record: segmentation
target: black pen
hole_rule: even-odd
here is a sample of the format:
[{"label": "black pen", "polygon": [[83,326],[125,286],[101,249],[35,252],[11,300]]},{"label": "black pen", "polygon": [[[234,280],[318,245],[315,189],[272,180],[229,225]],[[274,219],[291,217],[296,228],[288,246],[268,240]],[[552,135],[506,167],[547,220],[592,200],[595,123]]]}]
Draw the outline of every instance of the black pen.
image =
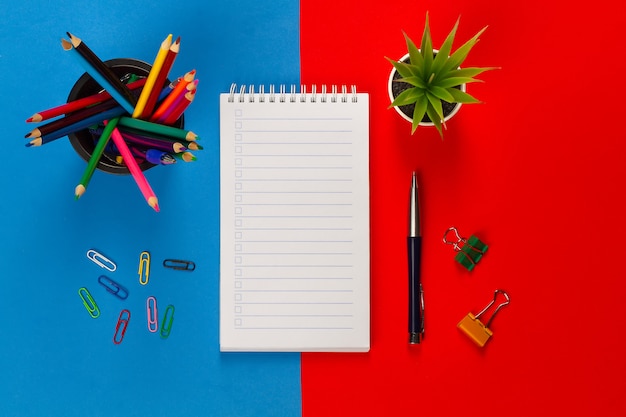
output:
[{"label": "black pen", "polygon": [[407,239],[408,252],[409,284],[409,344],[418,344],[423,340],[424,334],[424,305],[422,285],[420,281],[421,269],[421,245],[422,241],[421,230],[419,206],[418,186],[415,172],[413,172],[410,196],[409,225],[409,235]]}]

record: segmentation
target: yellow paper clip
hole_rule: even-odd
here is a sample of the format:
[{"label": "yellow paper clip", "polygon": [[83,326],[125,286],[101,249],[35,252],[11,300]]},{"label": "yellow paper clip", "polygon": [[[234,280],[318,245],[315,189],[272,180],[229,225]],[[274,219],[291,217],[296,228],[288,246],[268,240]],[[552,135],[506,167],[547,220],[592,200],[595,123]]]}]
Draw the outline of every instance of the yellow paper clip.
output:
[{"label": "yellow paper clip", "polygon": [[149,282],[150,264],[150,254],[147,250],[140,253],[139,263],[139,267],[138,271],[139,277],[139,281],[141,285],[145,285]]},{"label": "yellow paper clip", "polygon": [[[506,292],[499,289],[495,291],[493,300],[478,313],[474,316],[471,312],[460,321],[457,326],[458,328],[480,347],[484,346],[493,334],[489,327],[492,321],[499,310],[510,303],[510,298]],[[499,293],[506,299],[502,303],[498,304],[493,313],[485,325],[479,319],[496,301]]]},{"label": "yellow paper clip", "polygon": [[96,318],[100,316],[100,311],[95,301],[90,293],[87,288],[81,287],[78,291],[78,293],[81,298],[85,307],[89,313],[92,318]]}]

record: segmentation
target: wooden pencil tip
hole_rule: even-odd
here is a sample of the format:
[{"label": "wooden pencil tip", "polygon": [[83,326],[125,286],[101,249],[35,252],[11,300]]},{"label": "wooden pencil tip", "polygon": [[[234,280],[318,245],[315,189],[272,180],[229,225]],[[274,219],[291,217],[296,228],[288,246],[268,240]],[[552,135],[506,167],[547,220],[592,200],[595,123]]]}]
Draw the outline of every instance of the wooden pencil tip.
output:
[{"label": "wooden pencil tip", "polygon": [[150,197],[148,200],[148,202],[149,206],[153,208],[157,213],[158,211],[159,213],[160,209],[158,205],[158,199],[155,197]]},{"label": "wooden pencil tip", "polygon": [[77,200],[83,195],[86,190],[85,186],[82,184],[80,184],[76,186],[75,191],[75,200]]}]

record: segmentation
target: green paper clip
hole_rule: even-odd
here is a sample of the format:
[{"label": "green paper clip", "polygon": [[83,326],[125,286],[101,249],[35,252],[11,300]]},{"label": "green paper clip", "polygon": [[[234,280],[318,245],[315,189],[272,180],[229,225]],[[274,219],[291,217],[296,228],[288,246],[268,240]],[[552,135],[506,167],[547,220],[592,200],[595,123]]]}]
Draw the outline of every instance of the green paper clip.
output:
[{"label": "green paper clip", "polygon": [[[458,231],[455,227],[450,227],[444,234],[443,239],[444,243],[453,245],[454,250],[458,252],[454,259],[469,271],[472,271],[473,269],[483,256],[488,249],[488,245],[487,245],[475,236],[473,235],[468,239],[461,237]],[[451,241],[447,239],[450,232],[454,232],[457,241]]]},{"label": "green paper clip", "polygon": [[175,309],[173,305],[168,305],[165,311],[161,326],[160,333],[161,338],[165,339],[169,337],[173,323],[174,319],[174,313]]},{"label": "green paper clip", "polygon": [[82,287],[77,291],[85,307],[89,313],[92,318],[96,318],[100,316],[100,311],[95,301],[90,293],[86,287]]}]

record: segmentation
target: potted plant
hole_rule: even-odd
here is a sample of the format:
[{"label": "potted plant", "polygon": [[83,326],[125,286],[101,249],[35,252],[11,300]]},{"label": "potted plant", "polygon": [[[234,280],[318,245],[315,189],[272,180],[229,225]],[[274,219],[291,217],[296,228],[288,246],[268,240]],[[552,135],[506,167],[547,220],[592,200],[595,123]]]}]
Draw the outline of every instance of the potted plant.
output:
[{"label": "potted plant", "polygon": [[466,92],[466,84],[481,81],[473,77],[496,67],[481,67],[461,68],[462,63],[487,27],[486,26],[453,53],[452,46],[459,23],[459,18],[439,49],[433,48],[427,12],[424,30],[419,49],[404,32],[408,53],[398,61],[385,57],[393,66],[389,79],[388,87],[391,103],[390,107],[394,107],[402,117],[412,122],[412,135],[419,125],[434,125],[443,138],[442,125],[457,112],[462,104],[480,102]]}]

